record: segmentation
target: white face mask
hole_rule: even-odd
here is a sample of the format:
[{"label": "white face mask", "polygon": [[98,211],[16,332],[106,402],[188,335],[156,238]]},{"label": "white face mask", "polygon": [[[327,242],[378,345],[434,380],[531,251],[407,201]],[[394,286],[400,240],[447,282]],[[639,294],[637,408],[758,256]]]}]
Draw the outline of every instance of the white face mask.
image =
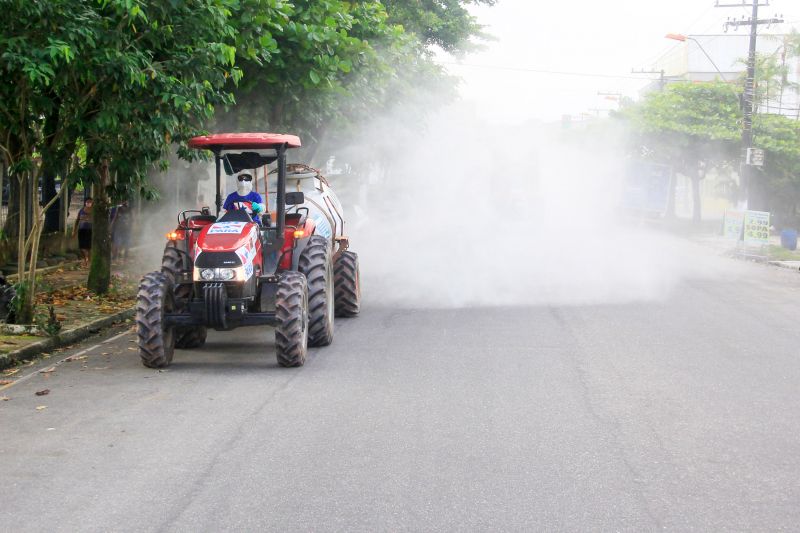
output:
[{"label": "white face mask", "polygon": [[247,196],[252,190],[252,181],[237,181],[237,193],[241,196]]}]

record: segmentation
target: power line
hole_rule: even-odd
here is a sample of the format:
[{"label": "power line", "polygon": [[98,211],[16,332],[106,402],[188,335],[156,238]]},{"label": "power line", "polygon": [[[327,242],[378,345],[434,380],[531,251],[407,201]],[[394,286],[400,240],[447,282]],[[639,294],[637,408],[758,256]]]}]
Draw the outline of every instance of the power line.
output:
[{"label": "power line", "polygon": [[449,65],[472,68],[532,73],[571,76],[588,77],[605,78],[622,79],[649,80],[655,78],[624,75],[563,71],[503,66],[470,64],[455,62],[439,62],[443,65]]}]

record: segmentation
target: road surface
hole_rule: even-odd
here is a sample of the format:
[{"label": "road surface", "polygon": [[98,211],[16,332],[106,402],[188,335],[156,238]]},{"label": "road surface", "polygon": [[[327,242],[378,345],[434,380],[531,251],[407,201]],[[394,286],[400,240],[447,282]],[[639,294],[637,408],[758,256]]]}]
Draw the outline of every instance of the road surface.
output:
[{"label": "road surface", "polygon": [[267,327],[211,334],[205,348],[177,353],[174,365],[164,373],[140,367],[130,333],[117,329],[20,371],[18,378],[73,353],[78,357],[0,392],[11,399],[0,403],[0,531],[311,531],[750,530],[796,529],[800,521],[800,336],[800,273],[738,262],[736,279],[686,279],[665,300],[623,304],[454,309],[400,309],[367,300],[361,318],[337,321],[334,345],[313,351],[304,369],[277,368]]}]

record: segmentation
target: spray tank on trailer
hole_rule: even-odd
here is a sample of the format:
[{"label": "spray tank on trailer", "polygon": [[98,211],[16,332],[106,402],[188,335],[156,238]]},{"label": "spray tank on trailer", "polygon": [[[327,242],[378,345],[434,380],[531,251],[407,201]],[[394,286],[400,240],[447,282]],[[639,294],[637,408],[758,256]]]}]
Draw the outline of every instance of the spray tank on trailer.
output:
[{"label": "spray tank on trailer", "polygon": [[[321,235],[335,244],[334,249],[347,249],[347,236],[344,232],[344,216],[342,205],[325,177],[319,170],[304,164],[287,164],[286,185],[287,192],[295,191],[304,193],[304,203],[290,207],[287,213],[295,213],[306,211],[309,219],[313,220],[316,226],[316,234]],[[277,179],[275,171],[270,174],[269,186],[272,191],[276,185]],[[274,195],[268,194],[270,212],[275,201]]]}]

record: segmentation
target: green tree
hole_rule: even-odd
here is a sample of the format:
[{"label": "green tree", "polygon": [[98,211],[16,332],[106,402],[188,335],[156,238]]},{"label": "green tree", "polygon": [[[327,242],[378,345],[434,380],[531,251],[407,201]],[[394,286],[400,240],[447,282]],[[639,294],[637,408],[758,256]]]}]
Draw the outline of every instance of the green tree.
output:
[{"label": "green tree", "polygon": [[[389,36],[392,30],[385,25],[386,13],[380,1],[354,2],[331,0],[323,2],[297,0],[290,6],[285,6],[276,20],[269,28],[269,41],[265,40],[264,44],[271,44],[268,61],[249,52],[251,48],[246,39],[238,44],[241,65],[245,78],[236,91],[237,106],[219,121],[224,128],[291,130],[302,135],[306,145],[315,143],[326,125],[334,120],[339,110],[335,104],[341,95],[348,94],[348,80],[355,76],[355,72],[375,67],[378,63],[376,52],[368,38],[390,40]],[[256,35],[247,29],[248,19],[241,24],[245,34]]]},{"label": "green tree", "polygon": [[754,124],[754,133],[755,145],[765,150],[765,158],[764,167],[758,170],[758,179],[767,202],[767,209],[776,215],[778,222],[796,227],[800,222],[800,122],[784,115],[757,115]]},{"label": "green tree", "polygon": [[[4,0],[0,5],[5,18],[0,39],[0,67],[5,81],[0,86],[0,148],[11,179],[16,182],[13,190],[19,195],[15,202],[18,207],[17,256],[21,304],[17,318],[24,323],[33,319],[33,304],[36,287],[36,262],[45,213],[58,198],[53,198],[44,206],[40,205],[37,192],[42,167],[52,163],[52,158],[68,145],[70,132],[69,107],[60,96],[64,88],[61,72],[72,67],[76,54],[91,36],[87,26],[91,23],[93,11],[81,2],[27,2],[23,0]],[[81,102],[87,91],[86,87],[69,87],[72,101]]]},{"label": "green tree", "polygon": [[[22,0],[4,0],[0,5],[8,21],[0,32],[1,67],[6,79],[14,81],[0,86],[0,129],[4,159],[21,192],[36,191],[42,167],[55,168],[81,146],[85,155],[71,177],[96,186],[92,259],[88,284],[98,294],[107,291],[110,278],[110,243],[108,217],[110,199],[146,190],[145,172],[153,163],[164,159],[173,141],[180,143],[197,132],[213,114],[215,106],[233,103],[229,88],[241,78],[241,71],[234,67],[236,32],[230,22],[232,9],[239,5],[236,0],[195,0],[187,2],[128,0],[26,2]],[[25,201],[21,202],[18,254],[26,301],[24,317],[31,314],[35,283],[35,264],[44,213],[35,199],[33,225],[26,229]]]},{"label": "green tree", "polygon": [[[407,12],[402,4],[375,1],[353,2],[334,0],[319,2],[297,0],[270,26],[269,37],[276,45],[269,50],[269,61],[243,54],[250,47],[238,45],[244,78],[236,92],[237,105],[219,119],[222,129],[255,129],[290,130],[303,136],[307,160],[313,159],[320,145],[345,145],[360,126],[398,103],[416,98],[432,86],[450,96],[457,83],[432,61],[428,44],[440,44],[450,50],[460,49],[468,37],[477,35],[480,28],[460,2],[432,3]],[[453,8],[445,14],[463,25],[459,32],[455,32],[456,22],[448,19],[450,37],[444,38],[445,30],[425,35],[405,31],[401,23],[404,19],[414,26],[414,17],[429,9],[431,16],[441,18],[445,4]],[[255,34],[245,29],[247,35]]]},{"label": "green tree", "polygon": [[[732,174],[738,170],[741,159],[741,114],[738,89],[723,83],[716,82],[702,84],[684,83],[671,85],[663,92],[649,94],[644,100],[623,110],[619,115],[631,128],[632,146],[637,153],[647,153],[648,158],[658,162],[672,165],[677,171],[693,181],[694,219],[700,220],[699,182],[711,168]],[[799,223],[798,210],[800,203],[800,122],[782,115],[761,113],[754,116],[754,145],[765,150],[765,166],[754,171],[754,180],[750,183],[751,193],[766,200],[766,208],[781,218],[791,219],[792,223]]]},{"label": "green tree", "polygon": [[402,25],[407,32],[414,34],[427,46],[432,45],[437,46],[450,53],[463,53],[474,48],[474,39],[486,39],[484,28],[468,10],[469,5],[494,5],[497,0],[384,0],[383,2],[389,15],[389,23]]},{"label": "green tree", "polygon": [[173,142],[181,143],[200,131],[213,114],[215,105],[229,105],[234,101],[228,91],[229,82],[238,82],[242,72],[235,68],[234,28],[230,22],[230,12],[238,4],[233,0],[196,0],[192,2],[105,0],[98,8],[97,24],[93,25],[93,43],[80,58],[80,67],[69,73],[75,83],[95,87],[84,114],[76,117],[78,134],[87,145],[87,169],[83,178],[95,185],[92,254],[88,283],[89,288],[98,293],[105,293],[109,288],[111,253],[109,223],[110,202],[147,188],[146,173],[152,164],[165,160]]},{"label": "green tree", "polygon": [[701,215],[700,182],[712,168],[729,171],[735,167],[739,152],[741,131],[738,122],[740,116],[738,92],[729,85],[721,82],[703,83],[704,84],[684,83],[671,84],[664,91],[649,93],[641,103],[626,108],[620,115],[632,125],[633,140],[637,152],[649,153],[648,157],[656,162],[672,165],[675,170],[691,180],[693,196],[693,220],[700,221]]}]

